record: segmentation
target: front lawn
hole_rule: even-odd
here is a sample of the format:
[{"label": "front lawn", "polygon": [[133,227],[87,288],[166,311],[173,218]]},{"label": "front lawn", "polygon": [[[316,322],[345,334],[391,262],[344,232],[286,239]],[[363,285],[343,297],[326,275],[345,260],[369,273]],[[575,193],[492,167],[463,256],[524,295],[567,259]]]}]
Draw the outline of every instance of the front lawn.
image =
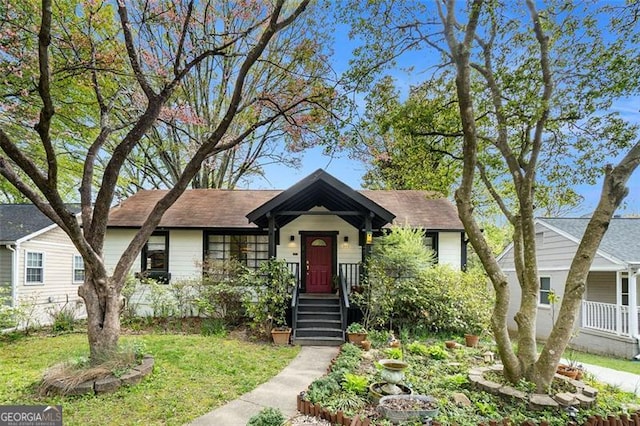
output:
[{"label": "front lawn", "polygon": [[0,342],[0,405],[13,404],[27,404],[62,405],[65,425],[113,424],[176,425],[184,424],[249,391],[277,374],[297,355],[299,349],[295,347],[280,347],[212,336],[169,334],[151,334],[136,336],[122,336],[121,343],[143,342],[147,351],[155,357],[155,367],[153,373],[136,386],[123,388],[110,395],[73,397],[37,397],[36,387],[45,369],[59,362],[88,354],[86,334],[69,334],[55,337],[35,337],[23,338],[11,343]]}]

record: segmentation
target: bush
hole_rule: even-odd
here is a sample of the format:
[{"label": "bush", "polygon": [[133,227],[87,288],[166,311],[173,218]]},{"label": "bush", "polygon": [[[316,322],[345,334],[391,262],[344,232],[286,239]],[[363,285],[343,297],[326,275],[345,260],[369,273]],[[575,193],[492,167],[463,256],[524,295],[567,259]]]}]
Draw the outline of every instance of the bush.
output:
[{"label": "bush", "polygon": [[258,414],[250,418],[246,426],[279,426],[283,425],[286,420],[280,409],[269,407],[264,409]]},{"label": "bush", "polygon": [[365,266],[366,278],[363,282],[363,292],[353,296],[354,303],[362,308],[364,316],[364,327],[390,325],[393,319],[394,325],[403,325],[397,322],[400,299],[406,298],[402,294],[415,288],[421,272],[430,267],[434,261],[434,254],[423,244],[424,232],[416,229],[394,226],[389,234],[377,239],[372,248],[372,253]]},{"label": "bush", "polygon": [[52,329],[54,333],[73,331],[75,325],[77,309],[75,303],[69,303],[69,299],[67,294],[65,303],[59,308],[58,305],[54,305],[46,310],[52,321]]},{"label": "bush", "polygon": [[253,291],[245,293],[243,303],[251,320],[251,327],[259,333],[269,334],[272,328],[286,326],[286,312],[292,297],[292,292],[295,285],[295,280],[284,260],[272,259],[261,264],[256,271],[250,271],[243,275],[242,282]]},{"label": "bush", "polygon": [[14,327],[18,324],[16,322],[15,309],[12,305],[11,287],[3,285],[0,285],[0,330],[7,328]]},{"label": "bush", "polygon": [[246,315],[243,303],[244,290],[241,278],[248,272],[245,266],[235,259],[225,261],[208,261],[203,264],[204,276],[201,284],[197,289],[195,302],[201,314],[213,318],[220,318],[228,326],[240,324]]},{"label": "bush", "polygon": [[446,265],[432,266],[433,254],[423,245],[423,235],[422,231],[399,227],[394,227],[390,234],[377,240],[372,250],[372,254],[366,265],[367,277],[363,284],[363,293],[354,296],[354,302],[363,309],[365,327],[372,325],[383,326],[392,325],[400,329],[404,328],[431,332],[460,334],[468,332],[479,333],[488,327],[492,305],[492,291],[488,286],[486,277],[481,271],[467,272],[457,271]]}]

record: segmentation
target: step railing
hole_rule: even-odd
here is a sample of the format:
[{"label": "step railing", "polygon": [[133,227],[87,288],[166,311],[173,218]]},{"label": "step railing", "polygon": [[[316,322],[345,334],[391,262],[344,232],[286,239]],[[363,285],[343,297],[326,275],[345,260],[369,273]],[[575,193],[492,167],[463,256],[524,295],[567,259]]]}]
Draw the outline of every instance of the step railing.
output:
[{"label": "step railing", "polygon": [[340,269],[338,277],[340,286],[339,291],[339,297],[340,303],[342,338],[345,339],[345,335],[347,324],[347,318],[348,310],[350,306],[347,287],[347,281],[345,277],[342,272],[342,269]]},{"label": "step railing", "polygon": [[292,290],[291,307],[292,323],[291,325],[294,338],[297,325],[297,315],[299,303],[300,288],[299,265],[298,263],[291,262],[287,262],[287,265],[292,274],[295,279],[295,284]]}]

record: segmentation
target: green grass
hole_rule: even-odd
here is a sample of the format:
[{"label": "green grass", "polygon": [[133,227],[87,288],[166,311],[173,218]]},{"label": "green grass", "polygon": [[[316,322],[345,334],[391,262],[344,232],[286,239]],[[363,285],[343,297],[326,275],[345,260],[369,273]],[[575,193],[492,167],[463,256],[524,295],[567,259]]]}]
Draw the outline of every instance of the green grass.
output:
[{"label": "green grass", "polygon": [[155,356],[155,367],[153,373],[136,386],[124,387],[112,394],[97,396],[65,397],[37,397],[35,389],[47,367],[74,357],[88,355],[88,346],[85,334],[70,334],[56,337],[29,337],[8,343],[0,341],[0,404],[27,404],[62,405],[65,425],[123,424],[132,425],[173,425],[184,424],[237,397],[271,378],[289,363],[298,353],[299,349],[294,347],[279,347],[224,338],[174,334],[152,334],[136,336],[123,336],[120,342],[143,342],[147,352]]},{"label": "green grass", "polygon": [[569,351],[565,351],[565,359],[574,359],[579,363],[591,364],[616,370],[623,371],[640,375],[640,361],[632,361],[620,358],[608,357],[575,351],[574,350],[573,354]]}]

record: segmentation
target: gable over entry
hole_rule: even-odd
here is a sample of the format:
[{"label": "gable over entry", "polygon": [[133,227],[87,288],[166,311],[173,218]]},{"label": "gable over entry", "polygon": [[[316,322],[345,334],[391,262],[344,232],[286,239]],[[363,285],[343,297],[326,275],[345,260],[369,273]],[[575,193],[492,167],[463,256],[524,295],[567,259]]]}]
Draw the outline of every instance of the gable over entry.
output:
[{"label": "gable over entry", "polygon": [[[275,234],[276,230],[286,225],[298,217],[305,215],[331,215],[339,217],[357,229],[361,231],[361,236],[381,228],[394,220],[395,215],[373,201],[338,180],[324,171],[319,169],[287,190],[283,192],[247,214],[248,220],[261,228],[269,230],[269,257],[275,257],[276,241]],[[326,210],[311,210],[318,206],[326,207]]]}]

